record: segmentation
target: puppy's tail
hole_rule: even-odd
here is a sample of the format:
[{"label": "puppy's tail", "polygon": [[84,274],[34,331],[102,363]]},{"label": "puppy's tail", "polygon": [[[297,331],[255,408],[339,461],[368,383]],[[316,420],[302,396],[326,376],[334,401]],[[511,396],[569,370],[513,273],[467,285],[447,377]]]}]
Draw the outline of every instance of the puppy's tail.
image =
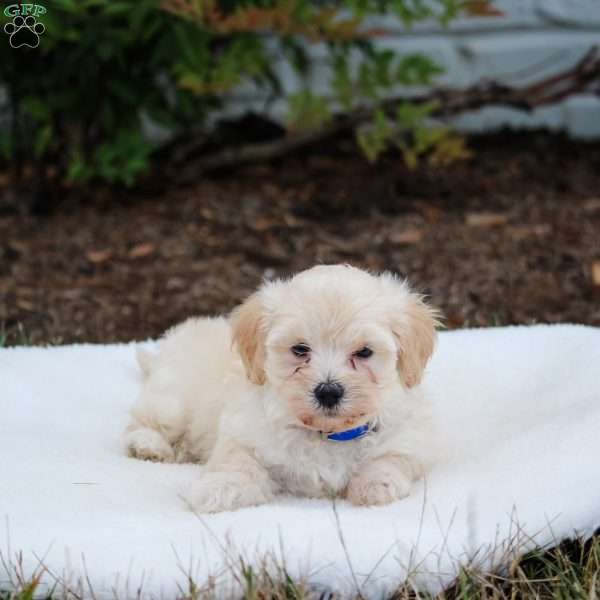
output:
[{"label": "puppy's tail", "polygon": [[138,347],[136,350],[136,359],[144,377],[144,379],[148,377],[152,368],[154,364],[155,356],[146,350]]}]

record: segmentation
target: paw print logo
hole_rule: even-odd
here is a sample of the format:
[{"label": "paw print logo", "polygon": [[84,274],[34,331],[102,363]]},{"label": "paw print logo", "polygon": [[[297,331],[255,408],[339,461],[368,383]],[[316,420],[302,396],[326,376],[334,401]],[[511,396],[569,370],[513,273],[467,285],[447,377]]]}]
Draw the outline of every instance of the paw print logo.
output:
[{"label": "paw print logo", "polygon": [[45,32],[45,26],[32,15],[24,17],[17,14],[12,21],[5,24],[4,29],[5,33],[9,35],[9,42],[12,48],[19,48],[25,46],[32,48],[38,47],[40,40],[40,36]]}]

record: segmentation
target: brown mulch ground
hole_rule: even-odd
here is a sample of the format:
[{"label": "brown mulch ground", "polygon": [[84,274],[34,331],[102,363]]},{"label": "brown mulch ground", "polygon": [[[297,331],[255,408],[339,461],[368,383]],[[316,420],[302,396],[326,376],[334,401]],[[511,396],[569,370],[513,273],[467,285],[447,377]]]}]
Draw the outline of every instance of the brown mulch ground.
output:
[{"label": "brown mulch ground", "polygon": [[375,166],[368,165],[347,139],[330,146],[303,152],[269,165],[252,166],[198,181],[197,185],[181,187],[174,181],[128,193],[99,189],[70,191],[50,217],[32,217],[6,208],[0,216],[0,323],[13,340],[20,325],[32,342],[108,342],[148,338],[190,315],[225,313],[252,291],[263,278],[287,274],[320,262],[347,262],[377,270],[390,269],[404,275],[446,313],[448,327],[541,322],[576,322],[600,325],[600,292],[593,284],[592,265],[600,259],[600,144],[575,143],[543,134],[529,135],[499,135],[473,140],[474,159],[441,171],[425,167],[410,173],[391,155]]}]

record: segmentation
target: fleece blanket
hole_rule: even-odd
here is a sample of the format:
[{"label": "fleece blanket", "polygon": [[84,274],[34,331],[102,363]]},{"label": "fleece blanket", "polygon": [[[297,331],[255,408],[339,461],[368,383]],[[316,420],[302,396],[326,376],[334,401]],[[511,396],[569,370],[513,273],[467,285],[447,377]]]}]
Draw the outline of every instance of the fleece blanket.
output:
[{"label": "fleece blanket", "polygon": [[42,564],[48,570],[43,580],[50,587],[56,582],[84,596],[169,597],[189,591],[189,581],[234,587],[240,556],[249,564],[285,564],[288,573],[320,588],[378,598],[409,578],[412,584],[433,592],[452,582],[462,564],[475,564],[484,568],[501,568],[513,553],[575,535],[590,535],[600,523],[600,330],[588,327],[557,325],[443,332],[426,378],[449,449],[447,459],[417,484],[411,497],[382,508],[357,508],[346,502],[282,497],[272,505],[207,516],[194,516],[180,496],[202,469],[197,465],[156,464],[127,458],[121,441],[128,410],[141,384],[133,344],[105,346],[84,345],[49,348],[0,349],[0,587],[8,587],[16,569],[30,575]]}]

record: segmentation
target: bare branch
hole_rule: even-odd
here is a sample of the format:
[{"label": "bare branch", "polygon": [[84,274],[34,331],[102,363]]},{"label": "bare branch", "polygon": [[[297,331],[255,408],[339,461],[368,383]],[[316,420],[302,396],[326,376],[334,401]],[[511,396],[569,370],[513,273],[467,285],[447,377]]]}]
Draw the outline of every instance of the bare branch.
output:
[{"label": "bare branch", "polygon": [[[529,113],[542,106],[557,103],[574,94],[585,92],[600,94],[600,50],[594,45],[575,66],[561,73],[550,76],[532,84],[519,87],[491,81],[484,81],[464,89],[441,88],[417,97],[395,97],[384,101],[383,109],[392,113],[400,103],[408,101],[419,104],[433,103],[435,107],[432,114],[439,117],[446,118],[471,110],[475,110],[490,106],[506,106]],[[210,156],[203,156],[185,167],[177,176],[179,182],[193,181],[203,174],[214,170],[276,159],[302,148],[351,130],[372,118],[373,109],[362,107],[349,114],[339,117],[318,129],[294,131],[283,138],[271,142],[230,147]],[[179,160],[185,158],[179,154]]]}]

